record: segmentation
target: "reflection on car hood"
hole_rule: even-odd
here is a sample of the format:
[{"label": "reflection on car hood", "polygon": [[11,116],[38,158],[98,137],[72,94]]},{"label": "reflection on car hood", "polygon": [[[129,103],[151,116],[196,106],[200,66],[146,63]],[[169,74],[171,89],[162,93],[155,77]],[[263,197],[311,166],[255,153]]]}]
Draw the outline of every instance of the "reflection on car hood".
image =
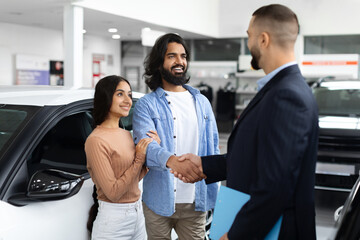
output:
[{"label": "reflection on car hood", "polygon": [[[88,99],[93,99],[94,93],[94,89],[73,89],[48,87],[30,88],[15,88],[15,86],[12,88],[4,88],[0,89],[0,104],[27,105],[39,106],[62,105],[68,104],[77,101]],[[139,98],[143,96],[143,93],[133,92],[133,98]]]},{"label": "reflection on car hood", "polygon": [[319,127],[321,128],[334,129],[354,129],[359,130],[360,128],[359,124],[360,118],[358,117],[349,117],[331,116],[327,116],[321,117],[320,115],[319,120]]}]

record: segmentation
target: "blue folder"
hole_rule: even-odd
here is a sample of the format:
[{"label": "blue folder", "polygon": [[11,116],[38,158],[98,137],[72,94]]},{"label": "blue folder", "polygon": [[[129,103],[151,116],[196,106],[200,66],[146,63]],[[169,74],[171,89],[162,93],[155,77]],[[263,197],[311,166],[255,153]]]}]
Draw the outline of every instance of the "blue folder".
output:
[{"label": "blue folder", "polygon": [[[218,194],[215,206],[213,219],[210,230],[210,238],[213,240],[217,240],[221,237],[227,232],[228,232],[237,214],[245,203],[250,199],[250,195],[241,192],[227,187],[225,186],[221,186]],[[273,240],[278,239],[279,234],[282,220],[282,215],[265,238],[267,240]]]}]

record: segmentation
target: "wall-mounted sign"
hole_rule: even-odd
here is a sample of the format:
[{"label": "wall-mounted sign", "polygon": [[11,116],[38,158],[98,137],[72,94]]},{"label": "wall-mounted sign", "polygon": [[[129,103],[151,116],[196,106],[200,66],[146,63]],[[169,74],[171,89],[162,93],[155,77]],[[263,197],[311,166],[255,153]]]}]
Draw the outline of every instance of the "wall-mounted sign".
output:
[{"label": "wall-mounted sign", "polygon": [[63,65],[64,67],[63,61],[55,61],[51,60],[50,63],[50,85],[55,86],[63,86],[64,84],[64,72]]},{"label": "wall-mounted sign", "polygon": [[105,55],[103,54],[93,54],[92,57],[93,61],[92,66],[93,77],[92,82],[92,86],[95,87],[95,86],[99,80],[105,76],[106,68],[106,62]]},{"label": "wall-mounted sign", "polygon": [[322,77],[331,76],[339,78],[359,79],[359,54],[310,54],[308,55],[304,55],[301,62],[301,68],[302,74],[306,77]]},{"label": "wall-mounted sign", "polygon": [[18,54],[16,57],[16,85],[49,85],[49,59],[46,57],[30,55],[25,55]]}]

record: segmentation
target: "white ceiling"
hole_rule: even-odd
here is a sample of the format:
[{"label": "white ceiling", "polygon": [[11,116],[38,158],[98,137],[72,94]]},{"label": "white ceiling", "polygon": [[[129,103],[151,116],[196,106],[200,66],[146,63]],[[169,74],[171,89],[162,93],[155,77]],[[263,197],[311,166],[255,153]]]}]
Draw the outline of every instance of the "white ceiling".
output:
[{"label": "white ceiling", "polygon": [[[24,25],[28,26],[52,29],[62,31],[63,27],[63,10],[65,5],[72,1],[70,0],[0,0],[0,22]],[[122,40],[141,40],[141,28],[148,27],[154,30],[166,32],[174,32],[178,33],[185,38],[204,38],[205,36],[193,33],[144,22],[124,17],[114,15],[102,12],[84,8],[84,27],[88,34],[100,36],[111,36],[107,31],[108,28],[113,27],[118,29]]]}]

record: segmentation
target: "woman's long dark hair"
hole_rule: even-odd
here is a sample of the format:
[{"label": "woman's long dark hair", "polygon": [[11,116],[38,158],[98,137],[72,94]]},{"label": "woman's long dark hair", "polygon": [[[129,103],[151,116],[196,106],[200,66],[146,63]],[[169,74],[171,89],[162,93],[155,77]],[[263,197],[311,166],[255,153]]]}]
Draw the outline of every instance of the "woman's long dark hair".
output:
[{"label": "woman's long dark hair", "polygon": [[119,82],[123,81],[127,82],[131,90],[131,86],[129,82],[124,78],[120,76],[112,75],[100,79],[95,88],[94,103],[93,115],[95,126],[100,125],[106,118],[111,107],[113,95]]},{"label": "woman's long dark hair", "polygon": [[[177,34],[170,33],[164,35],[157,39],[150,53],[146,58],[144,62],[145,73],[143,75],[145,79],[145,82],[149,88],[153,91],[162,85],[162,79],[160,71],[160,67],[162,67],[164,61],[165,53],[166,53],[168,44],[174,42],[181,44],[184,47],[187,61],[189,67],[190,56],[190,52],[184,40]],[[187,81],[189,81],[189,77]]]},{"label": "woman's long dark hair", "polygon": [[89,211],[89,215],[87,223],[87,228],[90,233],[92,232],[93,224],[94,220],[95,221],[98,211],[99,204],[98,203],[97,194],[97,190],[95,184],[93,188],[93,193],[92,195],[94,203],[91,207]]},{"label": "woman's long dark hair", "polygon": [[[124,78],[115,75],[111,75],[100,79],[95,88],[94,103],[93,115],[95,126],[100,125],[106,118],[111,107],[113,95],[115,91],[118,84],[122,81],[124,81],[131,87],[130,83]],[[89,215],[87,223],[87,228],[89,232],[92,232],[93,222],[95,221],[98,211],[98,207],[97,190],[95,185],[94,185],[92,197],[94,202],[89,211]]]}]

